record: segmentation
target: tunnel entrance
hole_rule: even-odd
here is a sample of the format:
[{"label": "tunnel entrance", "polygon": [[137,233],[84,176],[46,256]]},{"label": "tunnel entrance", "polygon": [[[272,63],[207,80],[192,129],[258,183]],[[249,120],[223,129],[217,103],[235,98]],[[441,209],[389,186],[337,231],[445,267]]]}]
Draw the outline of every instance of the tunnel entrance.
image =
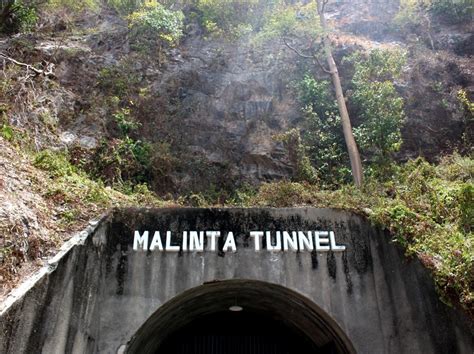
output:
[{"label": "tunnel entrance", "polygon": [[254,280],[228,280],[209,283],[186,291],[160,307],[140,328],[127,345],[126,353],[197,354],[306,354],[312,353],[331,354],[356,353],[352,345],[343,331],[325,312],[304,296],[282,286]]},{"label": "tunnel entrance", "polygon": [[247,312],[243,308],[241,312],[227,311],[201,317],[171,335],[156,352],[160,354],[290,354],[307,354],[322,353],[326,354],[335,353],[334,346],[332,342],[319,349],[311,340],[298,330],[286,326],[281,322],[263,313]]}]

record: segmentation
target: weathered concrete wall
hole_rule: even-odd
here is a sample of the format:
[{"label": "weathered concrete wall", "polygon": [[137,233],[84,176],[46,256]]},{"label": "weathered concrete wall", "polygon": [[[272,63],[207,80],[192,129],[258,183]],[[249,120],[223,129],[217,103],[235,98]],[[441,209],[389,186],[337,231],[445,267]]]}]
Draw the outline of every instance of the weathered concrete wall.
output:
[{"label": "weathered concrete wall", "polygon": [[[254,280],[283,286],[309,300],[335,323],[334,327],[343,332],[358,353],[472,353],[474,347],[472,325],[465,316],[440,302],[429,274],[416,260],[407,260],[400,248],[391,243],[389,235],[370,226],[369,221],[350,213],[327,209],[161,209],[157,210],[120,210],[108,216],[88,235],[73,241],[56,261],[58,267],[53,271],[45,270],[31,289],[0,309],[0,353],[32,353],[40,350],[44,353],[114,353],[123,350],[144,323],[165,304],[180,294],[208,282],[236,279]],[[187,253],[136,252],[132,250],[134,230],[166,231],[203,230],[233,231],[236,237],[238,251],[234,253],[211,252]],[[255,252],[249,230],[334,230],[338,243],[346,245],[346,251],[338,253],[282,252]]]}]

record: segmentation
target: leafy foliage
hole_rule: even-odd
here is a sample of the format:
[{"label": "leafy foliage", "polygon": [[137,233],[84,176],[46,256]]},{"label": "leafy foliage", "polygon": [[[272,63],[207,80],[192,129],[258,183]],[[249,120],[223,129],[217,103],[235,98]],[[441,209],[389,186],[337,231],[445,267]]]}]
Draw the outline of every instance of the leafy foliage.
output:
[{"label": "leafy foliage", "polygon": [[473,8],[473,3],[469,0],[402,0],[400,3],[400,8],[398,13],[395,18],[396,22],[401,25],[411,24],[412,25],[423,24],[425,15],[426,16],[432,15],[449,23],[460,23],[472,20]]},{"label": "leafy foliage", "polygon": [[253,0],[244,2],[215,0],[197,0],[196,7],[199,13],[199,19],[202,25],[206,30],[210,34],[221,36],[225,35],[229,35],[234,37],[238,37],[244,34],[251,32],[253,29],[252,23],[255,18],[255,12],[258,7],[259,1]]},{"label": "leafy foliage", "polygon": [[137,39],[149,36],[156,36],[168,44],[172,45],[177,43],[183,34],[183,28],[184,14],[180,11],[175,11],[169,10],[159,3],[155,1],[146,2],[140,9],[139,9],[128,16],[129,26],[132,32],[132,36]]},{"label": "leafy foliage", "polygon": [[467,91],[464,89],[462,89],[457,92],[457,99],[459,103],[462,116],[464,121],[464,125],[463,142],[465,149],[468,153],[472,153],[474,148],[473,144],[474,138],[474,102],[470,100]]},{"label": "leafy foliage", "polygon": [[127,136],[132,131],[137,129],[140,125],[140,123],[130,118],[130,109],[128,108],[123,108],[113,115],[113,116],[122,134],[122,135]]},{"label": "leafy foliage", "polygon": [[94,11],[98,11],[100,3],[98,0],[84,0],[80,1],[72,0],[48,0],[48,7],[51,9],[65,9],[71,12],[85,11],[88,10]]},{"label": "leafy foliage", "polygon": [[[114,95],[113,101],[118,101],[122,98],[128,97],[133,95],[136,86],[140,81],[141,78],[131,68],[129,62],[123,61],[117,65],[103,68],[99,71],[97,83],[101,89]],[[115,104],[119,102],[111,102]]]},{"label": "leafy foliage", "polygon": [[316,6],[316,2],[311,1],[306,3],[297,2],[293,4],[287,4],[283,3],[273,9],[267,15],[260,35],[265,38],[286,37],[296,36],[300,38],[313,39],[321,35],[322,31],[319,24]]},{"label": "leafy foliage", "polygon": [[144,1],[145,0],[106,0],[107,4],[116,10],[119,14],[126,15],[130,14],[138,9],[143,5]]},{"label": "leafy foliage", "polygon": [[444,18],[453,23],[472,21],[474,8],[474,3],[470,0],[432,0],[429,10],[435,15],[439,18]]},{"label": "leafy foliage", "polygon": [[375,49],[371,51],[366,57],[361,52],[357,52],[346,60],[353,62],[355,71],[352,81],[353,91],[351,98],[356,106],[358,114],[362,122],[355,130],[355,136],[364,154],[370,157],[376,164],[385,165],[389,163],[391,154],[399,150],[402,142],[401,128],[405,118],[403,98],[396,91],[393,80],[399,77],[406,58],[404,52]]},{"label": "leafy foliage", "polygon": [[306,74],[298,86],[298,95],[303,108],[305,119],[303,131],[303,143],[307,147],[308,155],[314,167],[321,182],[325,185],[334,187],[350,178],[350,170],[345,166],[348,166],[348,158],[344,146],[344,139],[341,127],[341,120],[338,111],[337,105],[330,89],[330,84],[327,80],[319,81],[315,80],[311,75]]},{"label": "leafy foliage", "polygon": [[0,33],[13,34],[13,33],[29,31],[33,29],[38,19],[36,5],[34,2],[28,1],[0,0]]}]

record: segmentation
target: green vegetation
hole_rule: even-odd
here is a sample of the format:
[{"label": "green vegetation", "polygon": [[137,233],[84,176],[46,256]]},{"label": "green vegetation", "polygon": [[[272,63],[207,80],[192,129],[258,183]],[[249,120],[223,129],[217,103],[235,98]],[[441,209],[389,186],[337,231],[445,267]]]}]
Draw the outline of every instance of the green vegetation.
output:
[{"label": "green vegetation", "polygon": [[321,36],[322,32],[319,23],[316,6],[316,2],[312,1],[305,4],[299,2],[289,5],[283,3],[268,11],[261,31],[259,37],[263,39],[285,37],[298,37],[308,44],[308,40],[313,40]]},{"label": "green vegetation", "polygon": [[141,78],[131,67],[132,63],[128,60],[125,59],[117,64],[118,65],[103,68],[99,71],[97,83],[103,90],[112,95],[114,95],[111,99],[111,105],[117,105],[123,99],[132,98],[136,90],[136,86],[141,82]]},{"label": "green vegetation", "polygon": [[319,178],[323,186],[332,188],[337,187],[339,183],[349,182],[350,177],[350,171],[347,166],[349,165],[348,157],[346,151],[337,104],[333,95],[330,89],[330,84],[328,80],[318,81],[307,73],[297,87],[299,98],[305,118],[305,122],[303,128],[303,143],[307,151],[312,164],[316,170]]},{"label": "green vegetation", "polygon": [[86,170],[96,177],[104,180],[107,184],[112,185],[125,182],[132,183],[132,185],[144,183],[150,178],[151,170],[150,172],[151,165],[152,147],[149,143],[132,139],[127,136],[120,139],[115,139],[107,141],[104,140],[96,150],[89,164],[85,166]]},{"label": "green vegetation", "polygon": [[471,21],[474,8],[473,2],[470,0],[402,0],[400,3],[400,9],[395,19],[396,22],[402,25],[410,24],[411,25],[421,25],[426,22],[427,16],[434,16],[437,18],[449,23],[459,23]]},{"label": "green vegetation", "polygon": [[471,21],[472,19],[474,8],[473,2],[470,0],[432,0],[429,10],[435,15],[440,18],[446,18],[450,22],[454,23]]},{"label": "green vegetation", "polygon": [[106,3],[111,7],[116,10],[119,14],[123,15],[127,15],[135,11],[140,8],[143,4],[145,0],[106,0]]},{"label": "green vegetation", "polygon": [[351,98],[357,108],[358,114],[362,121],[355,130],[356,139],[364,155],[374,163],[380,166],[390,164],[391,154],[399,150],[402,140],[400,130],[405,119],[403,98],[397,92],[392,81],[400,77],[402,69],[406,61],[406,54],[401,51],[377,50],[373,50],[366,56],[359,52],[346,59],[353,63],[355,71],[352,81],[353,91]]},{"label": "green vegetation", "polygon": [[173,11],[167,9],[157,1],[151,1],[147,2],[136,11],[132,13],[128,16],[129,24],[132,38],[139,42],[144,46],[157,37],[169,45],[177,44],[183,33],[183,28],[184,14],[180,11]]},{"label": "green vegetation", "polygon": [[[119,189],[114,189],[107,187],[99,180],[94,180],[80,168],[71,164],[69,155],[64,152],[56,152],[49,150],[44,150],[34,155],[33,160],[33,165],[47,172],[51,180],[48,189],[43,192],[45,196],[63,205],[65,221],[69,222],[76,221],[85,215],[89,216],[91,209],[100,210],[116,205],[143,203],[154,205],[161,205],[162,202],[142,184],[131,187],[125,186],[123,191]],[[76,218],[71,216],[76,214]],[[121,193],[126,192],[126,195]]]},{"label": "green vegetation", "polygon": [[223,36],[227,35],[233,37],[238,37],[244,34],[249,33],[253,30],[252,22],[255,18],[255,12],[258,8],[259,2],[255,0],[240,2],[216,0],[197,0],[196,6],[201,24],[210,35]]},{"label": "green vegetation", "polygon": [[46,5],[49,9],[56,10],[67,10],[73,12],[86,11],[84,10],[98,11],[100,7],[100,2],[97,0],[83,0],[79,1],[75,0],[48,0]]},{"label": "green vegetation", "polygon": [[292,129],[286,133],[278,135],[274,137],[277,141],[283,142],[289,152],[290,160],[295,167],[295,171],[293,177],[294,181],[304,181],[314,183],[317,181],[317,172],[311,164],[311,162],[307,155],[307,148],[303,145],[302,140],[300,136],[300,132],[296,129]]},{"label": "green vegetation", "polygon": [[0,0],[0,33],[12,34],[19,32],[27,32],[33,29],[38,19],[37,9],[34,1]]},{"label": "green vegetation", "polygon": [[395,241],[404,247],[408,256],[416,256],[433,272],[436,283],[444,300],[449,303],[459,303],[467,311],[474,315],[474,203],[474,159],[455,155],[445,158],[437,165],[430,164],[420,158],[401,165],[393,165],[394,176],[389,182],[372,177],[367,179],[364,189],[360,190],[350,185],[342,185],[338,190],[320,190],[318,185],[283,181],[263,184],[257,191],[237,191],[236,206],[256,206],[287,207],[308,205],[322,207],[340,208],[367,215],[373,222],[390,231]]},{"label": "green vegetation", "polygon": [[[398,51],[374,50],[366,54],[357,52],[344,60],[353,64],[354,72],[352,83],[352,93],[350,99],[356,109],[355,114],[358,118],[359,122],[354,132],[363,155],[370,165],[365,167],[369,173],[390,174],[390,167],[393,160],[392,154],[400,148],[402,142],[400,130],[404,121],[403,100],[396,90],[392,81],[400,77],[402,68],[405,63],[405,53]],[[350,180],[349,160],[347,155],[338,107],[329,80],[316,80],[312,74],[305,74],[303,78],[296,86],[299,100],[305,120],[301,128],[302,132],[301,146],[299,150],[302,161],[307,157],[314,168],[322,187],[334,189]],[[298,177],[298,181],[304,180],[311,181],[315,179]],[[304,166],[303,162],[294,166]],[[309,172],[309,167],[304,169]]]}]

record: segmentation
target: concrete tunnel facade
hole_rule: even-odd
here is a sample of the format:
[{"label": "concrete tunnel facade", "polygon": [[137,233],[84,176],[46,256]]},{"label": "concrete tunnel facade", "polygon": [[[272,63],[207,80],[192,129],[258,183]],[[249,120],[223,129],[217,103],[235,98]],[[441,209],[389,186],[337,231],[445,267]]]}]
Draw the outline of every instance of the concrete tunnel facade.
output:
[{"label": "concrete tunnel facade", "polygon": [[[84,232],[74,237],[49,264],[13,293],[0,308],[0,353],[166,353],[162,346],[170,336],[199,318],[221,312],[236,304],[245,312],[263,315],[296,331],[310,342],[314,353],[472,353],[474,348],[472,322],[462,313],[441,302],[429,272],[415,259],[406,259],[401,248],[392,242],[389,234],[373,226],[363,217],[347,212],[330,209],[303,208],[283,209],[125,209],[115,210]],[[192,250],[189,231],[221,231],[221,237],[215,238],[215,251],[210,251],[212,238],[203,237],[204,251],[197,244]],[[253,237],[249,234],[258,230],[270,232],[270,248],[277,239],[277,232],[287,231],[286,250],[269,251],[266,237]],[[295,233],[296,249],[292,246],[290,236],[297,231],[312,233],[313,250],[303,248]],[[156,231],[160,232],[160,245],[152,238]],[[225,235],[233,234],[235,250]],[[318,232],[323,235],[320,240],[315,239]],[[196,232],[194,242],[200,241]],[[146,243],[143,237],[149,231]]]}]

